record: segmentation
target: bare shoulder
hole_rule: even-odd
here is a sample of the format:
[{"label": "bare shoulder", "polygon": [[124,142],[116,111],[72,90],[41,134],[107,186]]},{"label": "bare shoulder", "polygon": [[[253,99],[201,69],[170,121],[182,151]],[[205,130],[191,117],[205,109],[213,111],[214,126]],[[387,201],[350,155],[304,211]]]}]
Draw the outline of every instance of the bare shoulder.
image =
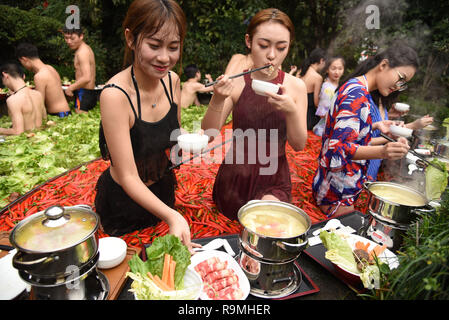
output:
[{"label": "bare shoulder", "polygon": [[35,72],[34,79],[35,83],[43,83],[45,84],[54,76],[51,68],[47,67],[41,68],[36,74]]},{"label": "bare shoulder", "polygon": [[[116,88],[112,87],[106,87],[101,91],[100,98],[100,110],[108,109],[116,105],[129,104],[128,100],[125,94],[120,90]],[[129,68],[128,68],[115,75],[106,82],[106,85],[115,85],[121,88],[126,92],[129,91],[129,86],[126,80],[127,75],[126,73]],[[122,109],[120,108],[113,108],[116,109]]]},{"label": "bare shoulder", "polygon": [[305,82],[302,79],[287,73],[285,73],[285,83],[287,86],[291,86],[292,88],[293,89],[306,92],[305,91],[307,90]]},{"label": "bare shoulder", "polygon": [[20,95],[12,95],[8,97],[6,101],[8,108],[14,108],[16,106],[20,105],[22,100],[23,100]]}]

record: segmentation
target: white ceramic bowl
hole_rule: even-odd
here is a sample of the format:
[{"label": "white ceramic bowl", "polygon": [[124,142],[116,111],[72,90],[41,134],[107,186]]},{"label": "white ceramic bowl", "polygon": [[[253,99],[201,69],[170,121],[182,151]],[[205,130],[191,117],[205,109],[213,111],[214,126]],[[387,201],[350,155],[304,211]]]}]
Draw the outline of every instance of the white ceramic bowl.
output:
[{"label": "white ceramic bowl", "polygon": [[180,147],[183,151],[187,152],[198,153],[202,151],[208,144],[209,140],[209,136],[202,134],[183,134],[179,136],[178,136],[177,140]]},{"label": "white ceramic bowl", "polygon": [[279,85],[264,81],[258,80],[252,80],[252,89],[259,95],[266,96],[265,92],[277,93],[279,89]]},{"label": "white ceramic bowl", "polygon": [[406,112],[410,110],[410,105],[403,103],[396,103],[394,106],[395,109],[400,112]]},{"label": "white ceramic bowl", "polygon": [[408,128],[394,125],[391,125],[390,127],[390,131],[393,135],[397,136],[406,137],[406,138],[411,136],[413,132],[413,130]]},{"label": "white ceramic bowl", "polygon": [[99,254],[98,267],[101,269],[108,269],[113,268],[117,266],[125,259],[127,252],[127,246],[126,242],[122,239],[117,237],[106,237],[99,239]]}]

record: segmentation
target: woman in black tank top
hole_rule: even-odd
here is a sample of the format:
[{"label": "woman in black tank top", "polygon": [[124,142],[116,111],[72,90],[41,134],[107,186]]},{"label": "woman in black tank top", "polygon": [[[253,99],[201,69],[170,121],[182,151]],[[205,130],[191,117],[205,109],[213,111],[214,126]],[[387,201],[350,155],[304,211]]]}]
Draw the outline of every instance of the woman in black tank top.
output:
[{"label": "woman in black tank top", "polygon": [[176,137],[173,133],[179,132],[180,122],[179,116],[180,82],[179,76],[170,71],[180,58],[185,31],[185,16],[178,4],[172,0],[159,1],[149,0],[132,2],[123,25],[126,43],[125,60],[131,65],[111,78],[103,89],[100,99],[101,118],[100,133],[100,148],[103,158],[111,160],[111,165],[101,176],[98,181],[95,208],[101,219],[102,227],[107,234],[117,236],[157,224],[161,219],[167,223],[171,234],[178,236],[191,250],[190,231],[187,222],[181,214],[174,210],[176,178],[172,171],[166,170],[171,165],[167,151],[176,144]]}]

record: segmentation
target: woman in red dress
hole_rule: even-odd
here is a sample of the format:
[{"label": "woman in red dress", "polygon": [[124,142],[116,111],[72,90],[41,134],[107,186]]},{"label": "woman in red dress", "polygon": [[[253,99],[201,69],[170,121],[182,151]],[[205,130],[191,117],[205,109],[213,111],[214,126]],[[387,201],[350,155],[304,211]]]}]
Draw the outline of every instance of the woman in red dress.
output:
[{"label": "woman in red dress", "polygon": [[[279,10],[270,8],[258,12],[252,19],[248,27],[245,42],[250,51],[255,69],[268,65],[272,66],[231,80],[226,74],[218,78],[219,82],[214,86],[214,93],[202,123],[202,129],[221,129],[230,113],[232,112],[234,139],[232,146],[219,169],[214,186],[213,198],[219,210],[229,218],[236,219],[239,208],[252,199],[277,200],[287,202],[291,201],[291,185],[290,174],[285,152],[285,145],[287,141],[294,150],[302,150],[305,146],[307,138],[307,125],[306,121],[307,103],[306,87],[303,81],[289,74],[284,73],[280,68],[287,55],[294,36],[294,27],[288,16]],[[260,80],[279,84],[279,91],[275,93],[268,93],[264,96],[256,93],[252,88],[252,80]]]}]

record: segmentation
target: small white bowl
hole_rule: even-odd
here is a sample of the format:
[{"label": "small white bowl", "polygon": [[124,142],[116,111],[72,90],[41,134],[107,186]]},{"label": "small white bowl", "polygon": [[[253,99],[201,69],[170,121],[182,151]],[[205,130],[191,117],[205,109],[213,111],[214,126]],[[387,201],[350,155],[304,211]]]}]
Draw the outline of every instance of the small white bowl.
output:
[{"label": "small white bowl", "polygon": [[395,109],[400,112],[406,112],[410,110],[410,105],[403,103],[396,103],[394,106]]},{"label": "small white bowl", "polygon": [[406,137],[406,138],[411,136],[413,132],[413,130],[408,128],[394,125],[391,125],[390,127],[390,131],[393,135],[397,136]]},{"label": "small white bowl", "polygon": [[279,85],[264,81],[258,80],[252,80],[252,88],[255,92],[255,93],[259,95],[266,96],[265,92],[277,93],[279,89]]},{"label": "small white bowl", "polygon": [[127,246],[126,242],[122,239],[117,237],[106,237],[99,239],[99,254],[98,267],[101,269],[108,269],[113,268],[119,265],[125,259],[127,252]]},{"label": "small white bowl", "polygon": [[183,134],[179,136],[178,136],[177,140],[179,145],[182,150],[186,152],[197,153],[201,152],[208,144],[209,140],[209,136],[202,134]]}]

